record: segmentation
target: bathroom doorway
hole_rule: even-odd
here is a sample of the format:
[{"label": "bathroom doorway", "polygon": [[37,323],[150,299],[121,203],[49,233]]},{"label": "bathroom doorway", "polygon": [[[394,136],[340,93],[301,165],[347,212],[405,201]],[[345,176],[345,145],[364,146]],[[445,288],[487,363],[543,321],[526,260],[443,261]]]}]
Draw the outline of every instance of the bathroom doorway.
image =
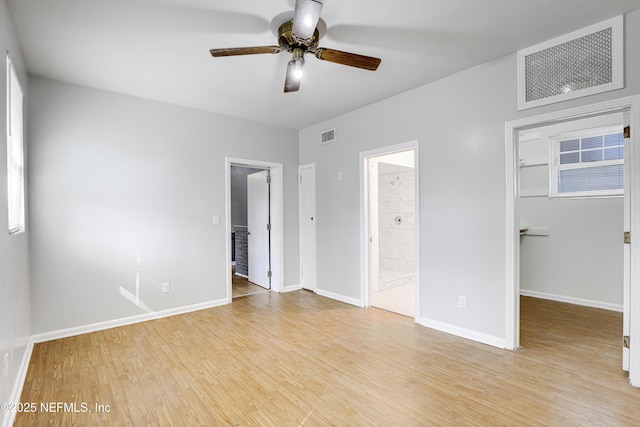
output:
[{"label": "bathroom doorway", "polygon": [[368,266],[366,299],[368,305],[410,317],[416,317],[417,274],[417,196],[416,185],[417,181],[415,148],[393,149],[365,157],[366,202],[367,244],[367,262]]}]

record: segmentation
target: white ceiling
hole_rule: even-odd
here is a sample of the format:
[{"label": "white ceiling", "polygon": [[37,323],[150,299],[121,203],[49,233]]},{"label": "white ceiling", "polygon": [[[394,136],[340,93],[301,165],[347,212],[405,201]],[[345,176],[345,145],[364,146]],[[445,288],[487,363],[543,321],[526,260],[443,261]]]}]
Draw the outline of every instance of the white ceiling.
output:
[{"label": "white ceiling", "polygon": [[322,61],[308,55],[301,90],[294,93],[283,93],[286,64],[291,54],[211,58],[209,48],[278,45],[272,30],[274,18],[293,9],[295,0],[7,0],[29,73],[44,77],[286,127],[299,129],[532,45],[640,7],[637,0],[324,0],[322,18],[326,24],[326,33],[320,41],[320,46],[382,58],[381,68],[373,72]]}]

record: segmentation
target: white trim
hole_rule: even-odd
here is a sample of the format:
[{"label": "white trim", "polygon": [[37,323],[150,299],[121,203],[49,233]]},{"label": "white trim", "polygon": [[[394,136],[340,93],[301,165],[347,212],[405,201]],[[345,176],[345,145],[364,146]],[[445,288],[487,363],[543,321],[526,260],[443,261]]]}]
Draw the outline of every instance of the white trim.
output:
[{"label": "white trim", "polygon": [[[591,95],[624,87],[624,19],[623,14],[615,17],[530,47],[517,51],[518,83],[518,110],[526,109],[548,104]],[[605,84],[585,89],[573,91],[550,97],[531,101],[526,101],[525,57],[533,53],[553,47],[606,29],[612,28],[612,82]]]},{"label": "white trim", "polygon": [[231,234],[232,230],[231,217],[231,166],[253,167],[257,168],[270,169],[271,181],[271,266],[272,273],[271,282],[271,291],[281,292],[284,286],[284,169],[284,165],[279,163],[239,158],[225,157],[225,242],[226,248],[225,257],[227,288],[227,301],[232,303],[231,250]]},{"label": "white trim", "polygon": [[520,289],[520,295],[522,296],[531,297],[560,302],[589,307],[602,309],[619,312],[623,312],[623,305],[579,298],[554,294],[542,292]]},{"label": "white trim", "polygon": [[[505,123],[505,191],[506,222],[505,220],[506,268],[506,305],[505,309],[506,323],[506,337],[507,348],[515,348],[519,347],[520,331],[520,313],[519,300],[520,290],[519,267],[520,263],[519,232],[519,165],[517,141],[517,132],[521,129],[561,122],[583,117],[630,110],[630,125],[633,130],[631,137],[629,155],[630,173],[629,191],[631,207],[630,230],[640,230],[640,197],[635,197],[634,193],[640,189],[640,147],[637,147],[640,124],[640,96],[636,95],[603,102],[511,121]],[[631,385],[640,388],[640,251],[632,250],[629,269],[631,286],[630,309],[630,336],[631,340],[629,376]]]},{"label": "white trim", "polygon": [[302,290],[303,288],[301,284],[296,284],[294,285],[290,285],[284,286],[284,287],[281,292],[282,293],[294,292],[295,291]]},{"label": "white trim", "polygon": [[371,208],[379,206],[379,191],[372,191],[372,189],[379,188],[379,171],[380,173],[378,157],[367,157],[364,164],[365,176],[365,181],[367,186],[366,201],[365,207],[367,216],[367,236],[368,240],[367,245],[367,259],[368,263],[367,270],[369,274],[368,279],[366,283],[367,287],[365,294],[365,306],[368,307],[372,304],[372,295],[380,290],[380,282],[379,278],[380,262],[379,260],[380,254],[379,244],[370,244],[373,242],[379,242],[380,236],[379,229],[380,219],[379,210]]},{"label": "white trim", "polygon": [[363,306],[361,301],[356,298],[353,298],[338,294],[332,292],[324,291],[320,289],[316,289],[315,294],[332,299],[362,308]]},{"label": "white trim", "polygon": [[380,148],[363,152],[359,155],[360,169],[359,175],[360,179],[360,246],[361,296],[361,306],[366,307],[370,307],[370,299],[368,290],[369,278],[369,255],[368,234],[369,227],[368,202],[368,173],[367,162],[368,158],[405,151],[413,150],[414,154],[415,205],[415,279],[416,283],[415,290],[415,320],[417,323],[421,316],[421,310],[420,297],[421,293],[420,266],[420,193],[419,186],[420,182],[419,165],[419,140],[414,140],[404,143]]},{"label": "white trim", "polygon": [[[30,362],[34,345],[33,337],[29,337],[28,341],[16,377],[9,400],[12,403],[19,403],[20,401]],[[8,427],[14,424],[17,411],[8,411],[4,413],[1,425],[4,427]]]},{"label": "white trim", "polygon": [[503,349],[508,348],[505,339],[482,333],[446,323],[426,318],[420,318],[419,323],[422,326],[459,337],[495,347]]},{"label": "white trim", "polygon": [[227,298],[223,299],[206,302],[144,314],[117,319],[64,329],[37,334],[32,337],[34,342],[38,343],[90,333],[113,328],[130,325],[147,321],[173,316],[216,307],[228,304]]},{"label": "white trim", "polygon": [[520,287],[520,256],[519,191],[519,157],[518,153],[516,128],[508,122],[505,127],[505,166],[506,173],[505,177],[506,201],[506,221],[505,243],[506,257],[505,270],[506,276],[505,299],[506,303],[505,312],[505,349],[516,350],[520,345],[520,301],[519,297]]},{"label": "white trim", "polygon": [[359,206],[360,212],[360,274],[361,282],[360,286],[361,292],[360,298],[362,307],[370,307],[370,299],[368,295],[369,272],[370,268],[369,264],[368,243],[369,217],[367,213],[367,207],[369,203],[369,185],[367,173],[368,162],[366,153],[360,153],[359,160],[360,198],[360,202]]}]

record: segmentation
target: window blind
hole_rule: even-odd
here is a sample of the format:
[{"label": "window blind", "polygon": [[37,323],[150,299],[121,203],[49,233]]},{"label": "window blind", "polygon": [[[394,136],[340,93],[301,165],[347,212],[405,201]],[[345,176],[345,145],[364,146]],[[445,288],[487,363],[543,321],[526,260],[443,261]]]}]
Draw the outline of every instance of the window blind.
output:
[{"label": "window blind", "polygon": [[552,168],[549,193],[551,197],[594,197],[621,195],[624,189],[624,135],[619,126],[613,126],[608,128],[588,129],[568,134],[556,136],[552,151],[556,150],[551,162]]}]

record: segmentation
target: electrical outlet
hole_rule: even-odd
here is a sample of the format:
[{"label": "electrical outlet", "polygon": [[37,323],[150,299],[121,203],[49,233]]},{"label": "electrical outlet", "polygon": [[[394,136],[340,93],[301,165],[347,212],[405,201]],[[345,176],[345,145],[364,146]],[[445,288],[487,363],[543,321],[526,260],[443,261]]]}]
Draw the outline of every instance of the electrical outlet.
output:
[{"label": "electrical outlet", "polygon": [[467,305],[466,296],[458,296],[458,307],[462,309],[466,309],[467,307]]},{"label": "electrical outlet", "polygon": [[162,284],[162,293],[169,293],[170,291],[170,284],[169,282],[165,282],[163,283]]}]

